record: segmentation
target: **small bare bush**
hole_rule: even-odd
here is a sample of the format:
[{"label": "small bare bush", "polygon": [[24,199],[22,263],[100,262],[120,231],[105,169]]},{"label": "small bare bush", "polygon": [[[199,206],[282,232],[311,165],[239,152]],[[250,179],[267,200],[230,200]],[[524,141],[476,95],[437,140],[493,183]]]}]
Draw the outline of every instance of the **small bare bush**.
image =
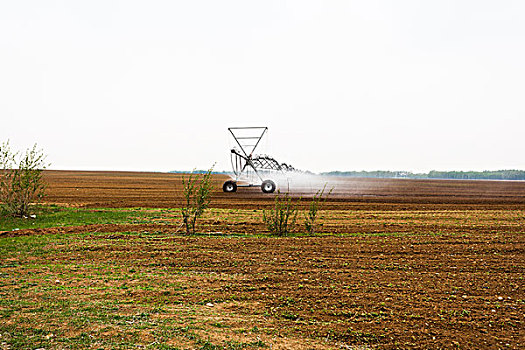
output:
[{"label": "small bare bush", "polygon": [[205,211],[208,207],[211,199],[211,188],[212,184],[211,179],[212,167],[206,173],[199,175],[192,173],[189,175],[188,179],[182,178],[183,190],[183,194],[185,202],[183,207],[181,208],[181,212],[183,219],[183,223],[187,234],[194,234],[197,220]]},{"label": "small bare bush", "polygon": [[309,209],[305,214],[305,220],[304,224],[307,232],[314,235],[316,228],[316,222],[318,218],[318,214],[321,207],[328,197],[332,192],[334,188],[332,187],[329,192],[325,194],[327,184],[325,184],[322,190],[317,191],[312,200],[310,204]]},{"label": "small bare bush", "polygon": [[296,222],[298,210],[297,209],[297,203],[294,203],[288,192],[282,195],[279,190],[274,201],[274,207],[269,210],[263,210],[263,220],[271,234],[279,236],[285,236],[289,234]]},{"label": "small bare bush", "polygon": [[0,200],[2,208],[7,214],[16,217],[26,217],[30,215],[30,205],[40,201],[44,195],[45,191],[45,184],[42,178],[42,171],[48,166],[45,162],[46,157],[41,149],[37,148],[36,143],[31,149],[27,149],[24,153],[12,151],[8,141],[0,144]]}]

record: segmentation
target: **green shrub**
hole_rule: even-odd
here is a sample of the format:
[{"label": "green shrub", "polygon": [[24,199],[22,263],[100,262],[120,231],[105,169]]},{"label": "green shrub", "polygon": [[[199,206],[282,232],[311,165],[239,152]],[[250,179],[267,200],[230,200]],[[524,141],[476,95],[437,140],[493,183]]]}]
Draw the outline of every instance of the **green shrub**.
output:
[{"label": "green shrub", "polygon": [[0,145],[0,200],[2,208],[7,214],[16,217],[26,217],[30,215],[30,205],[40,201],[44,195],[45,191],[45,184],[42,178],[42,171],[48,166],[45,162],[45,156],[42,150],[37,148],[36,143],[31,149],[27,149],[24,153],[11,151],[8,140]]},{"label": "green shrub", "polygon": [[327,197],[331,194],[334,188],[332,187],[326,195],[325,194],[326,186],[328,185],[325,184],[322,190],[317,191],[312,200],[310,204],[309,209],[305,214],[305,227],[307,232],[311,234],[315,234],[316,225],[316,221],[318,217],[318,213],[321,207],[322,203],[326,201]]},{"label": "green shrub", "polygon": [[297,203],[294,203],[288,192],[282,195],[278,189],[274,202],[274,207],[269,210],[263,210],[263,220],[271,234],[279,236],[285,236],[290,233],[296,222],[297,216]]},{"label": "green shrub", "polygon": [[184,205],[181,209],[181,213],[183,218],[183,223],[187,234],[194,234],[197,220],[209,206],[211,195],[211,188],[212,184],[211,179],[212,167],[205,173],[198,175],[192,172],[189,176],[188,179],[182,178],[183,190],[183,194],[185,201]]}]

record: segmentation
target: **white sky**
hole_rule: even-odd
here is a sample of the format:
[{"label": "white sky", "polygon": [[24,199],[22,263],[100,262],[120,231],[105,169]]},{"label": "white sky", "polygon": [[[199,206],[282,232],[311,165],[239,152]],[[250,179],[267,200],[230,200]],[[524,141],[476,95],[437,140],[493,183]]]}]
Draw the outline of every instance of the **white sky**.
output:
[{"label": "white sky", "polygon": [[206,168],[216,162],[217,170],[229,170],[228,126],[269,126],[266,152],[301,169],[316,171],[343,170],[471,170],[525,168],[525,1],[398,1],[128,1],[16,1],[0,0],[0,141],[10,139],[14,148],[25,148],[35,143],[45,149],[53,169],[166,170]]}]

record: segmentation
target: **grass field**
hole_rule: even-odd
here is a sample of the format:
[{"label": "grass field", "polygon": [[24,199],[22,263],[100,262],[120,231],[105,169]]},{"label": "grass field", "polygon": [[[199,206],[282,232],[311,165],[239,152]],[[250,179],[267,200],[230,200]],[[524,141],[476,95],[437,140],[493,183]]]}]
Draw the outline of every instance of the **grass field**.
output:
[{"label": "grass field", "polygon": [[[0,219],[0,281],[0,349],[111,349],[115,348],[180,349],[383,349],[406,348],[520,349],[524,341],[525,296],[523,292],[525,263],[525,207],[512,192],[506,197],[483,196],[474,184],[471,192],[476,194],[468,201],[467,188],[457,200],[440,193],[424,202],[409,191],[401,201],[402,190],[390,190],[394,197],[365,202],[341,196],[328,203],[322,214],[320,233],[309,237],[300,225],[291,237],[270,237],[262,221],[262,208],[271,205],[271,198],[261,198],[260,194],[240,193],[230,208],[222,194],[217,194],[215,205],[200,222],[197,236],[183,235],[177,210],[173,207],[154,208],[146,202],[140,207],[96,207],[78,181],[80,190],[71,189],[69,206],[62,200],[51,201],[54,192],[66,197],[65,187],[51,186],[47,204],[38,210],[36,219]],[[151,197],[157,181],[141,177],[140,181]],[[118,198],[118,192],[105,203],[126,202],[128,197]]]}]

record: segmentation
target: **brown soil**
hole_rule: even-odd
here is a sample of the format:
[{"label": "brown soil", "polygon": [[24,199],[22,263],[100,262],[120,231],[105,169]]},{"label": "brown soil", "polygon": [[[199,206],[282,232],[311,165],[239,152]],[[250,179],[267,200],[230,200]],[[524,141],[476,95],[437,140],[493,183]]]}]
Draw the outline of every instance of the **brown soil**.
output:
[{"label": "brown soil", "polygon": [[[394,234],[374,235],[279,238],[271,237],[245,237],[241,238],[162,236],[139,236],[117,233],[123,231],[151,232],[155,230],[170,232],[174,227],[158,225],[94,225],[75,228],[44,229],[39,233],[82,232],[108,232],[91,236],[94,243],[81,250],[83,255],[77,255],[77,249],[54,260],[80,265],[85,259],[108,267],[115,261],[152,274],[173,271],[164,277],[164,282],[180,282],[178,272],[184,271],[191,286],[182,293],[170,293],[170,304],[224,304],[225,314],[240,315],[247,320],[255,316],[261,320],[248,326],[275,330],[280,336],[322,339],[332,344],[363,345],[384,349],[409,348],[518,349],[524,341],[525,311],[523,288],[523,276],[525,272],[525,234],[499,225],[477,232],[457,230],[438,234],[429,227],[414,234]],[[139,304],[141,300],[164,299],[166,294],[145,291],[133,291],[132,299]],[[232,300],[243,304],[228,304]]]},{"label": "brown soil", "polygon": [[[185,303],[207,300],[217,303],[237,300],[252,306],[230,311],[237,314],[267,315],[273,327],[285,334],[332,341],[336,344],[363,345],[388,349],[399,348],[456,348],[475,349],[522,348],[525,341],[525,300],[523,278],[525,269],[525,182],[337,179],[336,192],[328,204],[321,231],[329,236],[284,238],[266,237],[259,238],[191,237],[171,236],[151,239],[146,245],[127,245],[125,254],[120,254],[122,248],[109,247],[89,253],[92,260],[128,259],[146,269],[152,267],[214,274],[216,278],[200,278],[198,285],[178,298]],[[85,172],[48,171],[44,175],[49,184],[47,202],[90,207],[174,207],[180,204],[180,175],[149,173]],[[272,195],[263,195],[258,189],[242,189],[236,194],[225,194],[220,191],[224,176],[216,176],[213,207],[259,209],[272,204]],[[97,225],[68,228],[41,229],[38,233],[77,232],[107,232],[109,235],[94,235],[92,239],[130,239],[117,232],[175,232],[178,226],[174,221],[174,225]],[[265,233],[259,217],[233,223],[208,216],[202,223],[210,232],[237,233]],[[23,230],[15,234],[32,234],[35,230]],[[152,295],[133,295],[138,299]]]},{"label": "brown soil", "polygon": [[[525,207],[525,182],[513,181],[473,181],[439,180],[377,179],[349,178],[334,178],[328,178],[330,188],[334,186],[335,190],[328,204],[329,209],[387,209],[400,210],[434,208],[475,208],[479,209],[518,208]],[[44,178],[49,185],[46,200],[48,202],[74,206],[99,207],[142,207],[167,208],[180,206],[182,202],[181,174],[128,172],[45,171]],[[229,178],[224,175],[215,175],[213,178],[215,191],[212,206],[218,208],[259,208],[271,205],[273,195],[263,194],[259,188],[240,188],[237,193],[222,193],[222,183]],[[294,196],[310,196],[318,188],[299,188],[294,191]]]}]

